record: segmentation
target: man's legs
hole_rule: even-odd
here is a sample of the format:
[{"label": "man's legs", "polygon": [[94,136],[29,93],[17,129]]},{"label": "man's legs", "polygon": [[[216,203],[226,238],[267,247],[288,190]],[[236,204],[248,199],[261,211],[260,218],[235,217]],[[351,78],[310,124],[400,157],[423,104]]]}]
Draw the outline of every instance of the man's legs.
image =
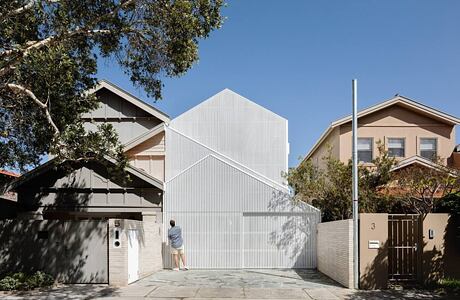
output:
[{"label": "man's legs", "polygon": [[186,264],[186,262],[185,254],[183,251],[180,255],[180,257],[182,261],[184,267],[188,266]]},{"label": "man's legs", "polygon": [[175,269],[178,269],[179,267],[179,255],[177,254],[173,254],[173,256],[175,264]]},{"label": "man's legs", "polygon": [[188,270],[188,268],[186,264],[186,262],[185,253],[183,249],[182,248],[179,252],[179,254],[183,264],[183,268],[186,270]]}]

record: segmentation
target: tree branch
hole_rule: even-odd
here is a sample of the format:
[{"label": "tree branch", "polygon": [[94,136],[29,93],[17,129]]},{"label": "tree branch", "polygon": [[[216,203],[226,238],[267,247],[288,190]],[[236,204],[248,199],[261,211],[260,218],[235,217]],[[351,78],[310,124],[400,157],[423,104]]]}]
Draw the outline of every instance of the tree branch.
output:
[{"label": "tree branch", "polygon": [[[7,56],[15,54],[19,54],[18,58],[15,59],[7,63],[7,65],[0,69],[0,77],[6,75],[9,71],[13,70],[15,65],[20,61],[20,59],[28,56],[32,50],[41,48],[51,43],[56,40],[57,36],[51,36],[40,41],[29,42],[30,46],[23,49],[7,50],[0,53],[0,56]],[[112,31],[104,29],[86,30],[80,29],[67,33],[66,38],[68,38],[80,34],[86,34],[90,35],[97,34],[108,34]]]},{"label": "tree branch", "polygon": [[7,14],[4,16],[2,16],[2,21],[5,20],[10,17],[20,14],[25,11],[30,9],[35,5],[37,1],[35,0],[30,0],[24,5],[16,9],[11,11]]},{"label": "tree branch", "polygon": [[60,131],[52,119],[51,115],[48,109],[47,105],[40,101],[32,91],[20,85],[11,83],[9,83],[5,85],[10,89],[17,92],[22,93],[26,95],[34,101],[44,112],[49,124],[51,125],[54,130],[56,136],[60,134]]}]

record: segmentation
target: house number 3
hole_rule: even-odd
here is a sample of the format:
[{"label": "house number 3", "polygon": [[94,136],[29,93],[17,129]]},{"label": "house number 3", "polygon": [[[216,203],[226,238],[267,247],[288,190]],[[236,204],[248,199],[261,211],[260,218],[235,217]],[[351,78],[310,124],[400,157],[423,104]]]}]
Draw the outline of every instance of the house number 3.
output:
[{"label": "house number 3", "polygon": [[375,228],[375,223],[371,223],[371,230],[374,230]]}]

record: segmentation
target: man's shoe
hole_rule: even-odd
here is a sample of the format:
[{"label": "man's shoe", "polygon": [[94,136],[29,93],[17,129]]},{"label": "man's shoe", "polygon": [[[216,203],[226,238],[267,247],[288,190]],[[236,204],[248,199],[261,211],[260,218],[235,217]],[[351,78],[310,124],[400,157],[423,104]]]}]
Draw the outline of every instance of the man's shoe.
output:
[{"label": "man's shoe", "polygon": [[179,268],[174,268],[171,270],[175,271],[179,271]]},{"label": "man's shoe", "polygon": [[183,269],[185,271],[189,270],[190,269],[186,266],[184,266]]}]

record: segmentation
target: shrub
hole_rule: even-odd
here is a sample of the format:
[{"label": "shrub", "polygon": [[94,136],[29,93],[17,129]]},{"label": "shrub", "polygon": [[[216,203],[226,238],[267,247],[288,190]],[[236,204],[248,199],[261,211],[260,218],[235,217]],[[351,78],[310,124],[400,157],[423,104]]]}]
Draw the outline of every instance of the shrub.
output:
[{"label": "shrub", "polygon": [[9,275],[0,280],[0,290],[8,291],[15,290],[28,290],[41,287],[46,287],[51,286],[54,282],[54,278],[50,275],[40,271],[38,271],[31,275],[20,272]]},{"label": "shrub", "polygon": [[446,278],[447,279],[442,279],[439,281],[439,285],[442,287],[444,287],[452,290],[456,290],[460,291],[460,279]]},{"label": "shrub", "polygon": [[40,271],[37,271],[37,272],[26,279],[25,283],[31,288],[44,287],[52,285],[54,282],[54,278],[50,275]]},{"label": "shrub", "polygon": [[5,276],[4,278],[0,280],[0,290],[7,291],[15,290],[19,289],[20,285],[21,285],[20,281],[10,276]]}]

